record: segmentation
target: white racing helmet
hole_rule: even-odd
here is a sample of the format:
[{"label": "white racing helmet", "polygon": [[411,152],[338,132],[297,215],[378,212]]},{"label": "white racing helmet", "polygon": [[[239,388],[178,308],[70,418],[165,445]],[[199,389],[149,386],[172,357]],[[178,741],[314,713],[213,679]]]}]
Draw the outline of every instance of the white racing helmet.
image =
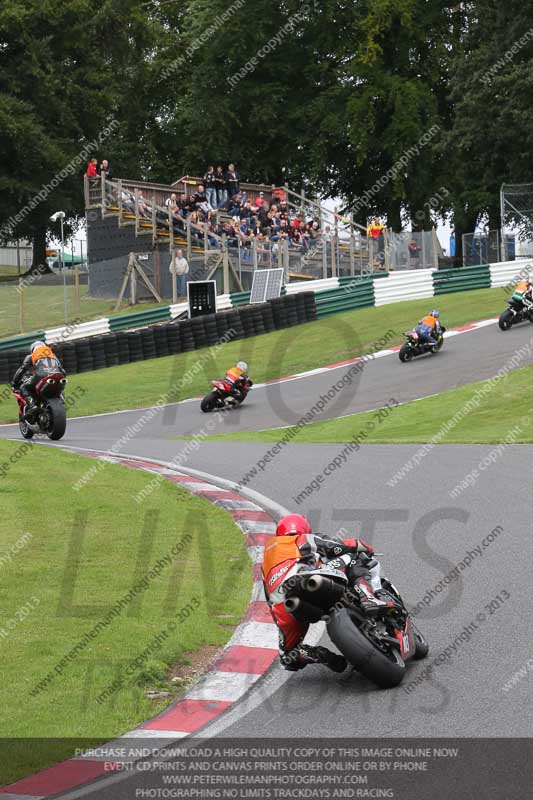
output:
[{"label": "white racing helmet", "polygon": [[237,368],[241,370],[245,373],[247,373],[248,369],[248,367],[247,363],[243,361],[239,361],[236,366],[237,366]]},{"label": "white racing helmet", "polygon": [[31,348],[30,349],[32,354],[37,347],[46,347],[45,342],[38,340],[31,344]]}]

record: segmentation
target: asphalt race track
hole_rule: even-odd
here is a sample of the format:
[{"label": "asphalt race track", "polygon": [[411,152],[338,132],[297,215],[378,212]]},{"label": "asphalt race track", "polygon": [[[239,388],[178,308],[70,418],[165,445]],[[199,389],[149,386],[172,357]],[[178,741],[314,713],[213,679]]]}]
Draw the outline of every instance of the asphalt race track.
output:
[{"label": "asphalt race track", "polygon": [[[382,554],[383,572],[392,579],[412,608],[433,591],[434,595],[414,619],[430,642],[429,660],[412,663],[401,687],[383,692],[352,671],[338,676],[317,665],[287,676],[277,665],[240,702],[201,732],[202,736],[259,737],[532,737],[533,727],[529,705],[530,675],[506,690],[505,684],[531,657],[531,601],[533,493],[530,480],[533,445],[512,445],[488,464],[493,445],[438,445],[402,479],[392,485],[391,478],[419,449],[420,445],[363,445],[298,507],[292,498],[342,450],[342,445],[289,444],[247,486],[293,510],[308,514],[315,530],[330,532],[343,527],[355,535],[363,534]],[[325,418],[378,407],[391,398],[405,401],[492,376],[521,348],[531,348],[519,366],[530,364],[533,327],[520,326],[503,335],[496,325],[450,338],[439,355],[402,365],[394,354],[367,364],[355,389],[349,386],[323,414]],[[271,428],[296,422],[347,368],[343,368],[255,390],[240,411],[222,415],[218,430]],[[185,443],[172,437],[199,432],[209,417],[201,414],[197,403],[183,403],[156,416],[120,452],[171,461]],[[272,444],[204,441],[185,465],[239,482]],[[108,450],[142,412],[130,412],[69,421],[64,446]],[[137,788],[148,784],[149,776],[122,777],[111,786],[74,791],[64,797],[132,798]],[[447,653],[432,674],[418,686],[409,686],[446,647]],[[451,497],[452,489],[475,468],[481,473],[474,485]],[[434,589],[471,552],[470,562],[459,576]],[[17,426],[0,427],[0,436],[19,438]],[[490,605],[503,590],[511,596]],[[450,645],[469,626],[455,650]]]},{"label": "asphalt race track", "polygon": [[[198,433],[204,428],[209,418],[216,417],[214,434],[241,430],[257,430],[295,424],[352,368],[352,382],[327,401],[322,413],[316,413],[314,420],[327,419],[380,407],[393,398],[399,402],[405,402],[493,376],[522,348],[523,358],[517,358],[519,367],[533,363],[533,325],[522,325],[503,333],[494,325],[447,338],[441,352],[435,356],[422,356],[408,364],[402,364],[396,354],[366,362],[357,369],[347,366],[253,389],[243,406],[230,414],[201,414],[198,401],[174,404],[161,411],[135,435],[135,448],[145,439],[153,440]],[[65,443],[101,449],[112,446],[127,428],[135,424],[141,416],[139,410],[69,421]],[[18,427],[0,426],[0,436],[18,435]],[[215,376],[206,373],[206,394],[209,389],[209,380]],[[253,360],[249,359],[250,374],[253,379]],[[169,386],[177,379],[169,374]]]}]

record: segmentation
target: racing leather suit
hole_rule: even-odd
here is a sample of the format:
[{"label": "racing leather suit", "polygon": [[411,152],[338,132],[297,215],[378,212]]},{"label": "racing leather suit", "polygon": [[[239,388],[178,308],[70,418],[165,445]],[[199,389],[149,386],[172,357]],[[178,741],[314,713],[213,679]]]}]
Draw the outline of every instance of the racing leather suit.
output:
[{"label": "racing leather suit", "polygon": [[243,392],[242,391],[244,383],[247,382],[251,387],[253,384],[249,377],[242,370],[235,366],[227,370],[225,378],[232,387],[231,395],[240,398],[241,400]]},{"label": "racing leather suit", "polygon": [[283,584],[294,575],[326,566],[329,561],[329,566],[343,571],[351,585],[357,585],[367,598],[372,597],[374,603],[383,604],[376,599],[368,582],[370,577],[365,568],[346,566],[345,562],[337,563],[337,557],[360,552],[374,552],[363,540],[328,537],[318,534],[303,534],[291,536],[276,537],[266,546],[262,568],[263,581],[266,598],[273,618],[278,628],[280,660],[286,669],[300,669],[308,663],[326,663],[332,668],[339,672],[331,662],[331,657],[342,658],[323,648],[307,648],[307,650],[321,650],[320,658],[308,658],[308,653],[302,643],[310,625],[298,620],[285,609],[284,604],[286,596],[283,590]]},{"label": "racing leather suit", "polygon": [[440,324],[438,319],[432,315],[428,315],[423,318],[415,329],[424,343],[427,343],[433,346],[437,346],[437,338],[440,334]]},{"label": "racing leather suit", "polygon": [[35,401],[35,397],[34,390],[36,385],[41,378],[56,373],[64,373],[61,363],[51,348],[46,346],[37,348],[32,354],[26,356],[22,364],[14,375],[12,383],[13,389],[19,392],[29,405],[34,405]]}]

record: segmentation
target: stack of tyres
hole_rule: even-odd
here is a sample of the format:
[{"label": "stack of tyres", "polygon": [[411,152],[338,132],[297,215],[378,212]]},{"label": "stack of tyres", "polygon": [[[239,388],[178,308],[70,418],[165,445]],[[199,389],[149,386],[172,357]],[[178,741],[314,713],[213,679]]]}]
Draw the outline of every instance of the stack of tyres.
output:
[{"label": "stack of tyres", "polygon": [[93,369],[96,370],[102,369],[107,366],[104,345],[103,336],[95,336],[90,339],[91,350],[93,362]]},{"label": "stack of tyres", "polygon": [[168,352],[172,355],[182,351],[182,347],[179,323],[171,323],[165,326],[166,331]]},{"label": "stack of tyres", "polygon": [[106,364],[107,367],[115,366],[119,364],[119,355],[117,339],[117,335],[114,333],[110,333],[103,338]]},{"label": "stack of tyres", "polygon": [[75,374],[78,372],[78,368],[76,351],[75,342],[65,342],[62,347],[61,363],[67,375],[71,374]]},{"label": "stack of tyres", "polygon": [[204,324],[206,336],[206,341],[208,346],[216,345],[218,341],[218,337],[216,315],[212,313],[204,316]]},{"label": "stack of tyres", "polygon": [[204,316],[192,317],[191,324],[192,332],[195,348],[196,349],[204,348],[207,344],[207,337],[205,329]]},{"label": "stack of tyres", "polygon": [[275,330],[276,328],[274,320],[272,305],[267,302],[260,305],[261,310],[262,319],[265,332],[270,332]]},{"label": "stack of tyres", "polygon": [[306,314],[305,300],[303,294],[298,293],[294,295],[295,301],[296,312],[298,324],[306,323],[307,319]]},{"label": "stack of tyres", "polygon": [[232,340],[244,338],[245,334],[239,310],[235,309],[227,312],[228,326],[228,331],[232,331]]},{"label": "stack of tyres", "polygon": [[229,312],[220,312],[215,315],[215,320],[217,332],[217,337],[219,341],[223,339],[226,340],[226,335],[228,331],[230,326],[229,321]]},{"label": "stack of tyres", "polygon": [[311,291],[302,293],[304,300],[306,315],[306,321],[313,321],[317,319],[315,294]]},{"label": "stack of tyres", "polygon": [[179,329],[181,345],[181,351],[186,352],[191,351],[195,349],[195,342],[193,334],[192,321],[190,320],[185,320],[179,323]]},{"label": "stack of tyres", "polygon": [[141,330],[141,334],[142,350],[143,360],[148,360],[156,357],[156,349],[153,329],[148,327]]},{"label": "stack of tyres", "polygon": [[119,331],[115,334],[117,344],[118,362],[120,365],[130,363],[130,356],[129,337],[127,331]]},{"label": "stack of tyres", "polygon": [[276,329],[281,329],[287,327],[288,323],[287,318],[287,313],[285,297],[279,297],[268,301],[272,308],[274,323]]},{"label": "stack of tyres", "polygon": [[298,319],[296,303],[296,295],[286,295],[283,299],[285,303],[287,318],[287,325],[290,327],[298,324]]},{"label": "stack of tyres", "polygon": [[75,348],[77,360],[77,372],[80,373],[90,371],[93,369],[93,361],[90,342],[89,340],[80,340],[75,342]]},{"label": "stack of tyres", "polygon": [[143,360],[143,351],[140,331],[129,331],[128,334],[128,339],[130,358],[130,362],[135,362]]},{"label": "stack of tyres", "polygon": [[252,317],[254,328],[254,335],[260,335],[265,333],[265,328],[263,320],[262,308],[262,304],[252,306]]},{"label": "stack of tyres", "polygon": [[244,306],[239,309],[239,315],[241,320],[245,338],[251,337],[255,335],[255,328],[253,314],[253,308],[250,306]]},{"label": "stack of tyres", "polygon": [[156,325],[153,329],[156,356],[159,357],[167,356],[169,352],[167,333],[167,325],[163,324],[164,325]]}]

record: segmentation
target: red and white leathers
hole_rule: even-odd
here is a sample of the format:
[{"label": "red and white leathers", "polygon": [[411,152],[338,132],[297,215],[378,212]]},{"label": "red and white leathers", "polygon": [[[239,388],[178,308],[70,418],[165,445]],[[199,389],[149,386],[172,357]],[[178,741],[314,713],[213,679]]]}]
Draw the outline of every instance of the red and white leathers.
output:
[{"label": "red and white leathers", "polygon": [[[307,632],[309,625],[298,620],[285,609],[284,604],[286,597],[282,585],[290,578],[302,571],[320,568],[327,562],[345,554],[361,552],[373,553],[373,548],[362,540],[356,539],[336,539],[314,534],[302,534],[276,537],[266,546],[262,568],[264,588],[271,613],[279,631],[279,651],[282,659],[301,644]],[[346,569],[346,563],[341,561],[339,565],[335,564],[335,568]]]}]

